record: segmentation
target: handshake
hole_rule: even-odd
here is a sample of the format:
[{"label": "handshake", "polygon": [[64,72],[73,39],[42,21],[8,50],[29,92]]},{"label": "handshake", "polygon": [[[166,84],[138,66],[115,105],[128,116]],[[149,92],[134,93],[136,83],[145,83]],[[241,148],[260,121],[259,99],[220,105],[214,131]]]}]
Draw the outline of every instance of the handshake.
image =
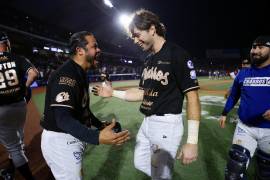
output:
[{"label": "handshake", "polygon": [[[115,122],[115,124],[112,129],[115,133],[121,132],[122,131],[121,124],[119,122]],[[102,125],[99,129],[98,127],[98,130],[102,130],[103,129],[107,126],[111,124],[113,122],[103,121],[102,120]]]},{"label": "handshake", "polygon": [[112,122],[103,121],[102,124],[103,125],[99,128],[98,128],[100,132],[99,135],[99,143],[102,144],[110,144],[121,145],[123,144],[130,139],[130,135],[128,130],[124,130],[123,132],[121,126],[119,122],[116,122],[113,118]]}]

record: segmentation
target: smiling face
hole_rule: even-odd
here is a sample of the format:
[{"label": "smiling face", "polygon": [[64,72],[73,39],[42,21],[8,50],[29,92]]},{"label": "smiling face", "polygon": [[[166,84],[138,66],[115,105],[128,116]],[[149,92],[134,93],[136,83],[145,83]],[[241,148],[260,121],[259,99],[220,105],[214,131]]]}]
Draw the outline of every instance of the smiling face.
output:
[{"label": "smiling face", "polygon": [[254,66],[259,66],[263,65],[266,61],[270,61],[270,47],[265,46],[263,45],[257,44],[253,44],[253,45],[250,51],[251,61],[252,59],[252,64],[256,65]]},{"label": "smiling face", "polygon": [[137,28],[136,27],[133,29],[132,38],[135,44],[141,47],[143,51],[151,51],[153,46],[154,42],[153,34],[154,28],[152,25],[151,28],[148,30],[140,30]]},{"label": "smiling face", "polygon": [[88,42],[85,48],[86,48],[85,54],[87,62],[89,62],[90,67],[94,67],[93,68],[97,67],[98,62],[97,60],[99,56],[101,51],[98,47],[97,41],[96,40],[94,36],[86,36],[85,38],[87,41]]}]

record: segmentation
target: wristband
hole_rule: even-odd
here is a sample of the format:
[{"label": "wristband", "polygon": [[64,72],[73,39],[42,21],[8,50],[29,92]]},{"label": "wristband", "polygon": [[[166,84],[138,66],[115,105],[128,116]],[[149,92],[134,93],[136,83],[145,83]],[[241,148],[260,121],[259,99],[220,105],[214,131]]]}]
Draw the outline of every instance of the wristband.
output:
[{"label": "wristband", "polygon": [[125,100],[126,98],[126,91],[113,90],[112,96]]},{"label": "wristband", "polygon": [[187,143],[192,144],[196,144],[198,143],[198,139],[199,125],[200,122],[197,120],[188,120],[188,132]]}]

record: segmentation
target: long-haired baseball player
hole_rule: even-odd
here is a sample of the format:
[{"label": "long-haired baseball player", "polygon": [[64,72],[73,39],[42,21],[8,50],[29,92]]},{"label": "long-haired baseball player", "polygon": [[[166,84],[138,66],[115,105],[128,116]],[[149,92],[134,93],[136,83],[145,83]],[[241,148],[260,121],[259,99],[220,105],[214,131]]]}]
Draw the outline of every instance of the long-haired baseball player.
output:
[{"label": "long-haired baseball player", "polygon": [[[8,37],[4,32],[0,32],[0,143],[5,147],[9,154],[10,166],[9,168],[1,172],[2,176],[7,179],[11,179],[14,173],[15,167],[25,179],[29,180],[33,179],[32,174],[28,165],[28,160],[25,154],[24,148],[23,135],[23,130],[26,118],[26,103],[25,98],[27,90],[32,83],[38,75],[36,68],[24,57],[15,56],[11,51],[10,41],[9,41]],[[25,75],[27,75],[27,79],[25,83]]]},{"label": "long-haired baseball player", "polygon": [[238,114],[240,119],[236,127],[233,139],[233,144],[229,152],[229,158],[225,172],[225,180],[242,180],[246,179],[246,171],[249,162],[256,150],[257,168],[257,180],[270,180],[270,36],[259,36],[253,43],[250,52],[251,60],[252,64],[251,68],[242,69],[236,77],[232,87],[230,96],[229,96],[220,119],[220,125],[223,129],[225,127],[226,117],[227,113],[231,110],[236,103],[241,98]]},{"label": "long-haired baseball player", "polygon": [[96,94],[106,97],[114,96],[127,101],[143,101],[139,109],[145,116],[137,135],[136,144],[134,155],[134,163],[136,168],[150,176],[154,179],[171,179],[174,162],[182,137],[184,131],[182,119],[182,108],[184,97],[186,97],[187,101],[188,136],[187,143],[183,145],[182,149],[179,154],[183,164],[189,164],[197,159],[198,153],[198,137],[200,114],[200,104],[198,96],[198,92],[199,87],[193,63],[191,57],[184,49],[173,43],[165,41],[165,27],[160,21],[158,16],[151,12],[146,10],[137,10],[134,15],[128,31],[135,44],[141,47],[143,51],[150,52],[144,63],[144,67],[139,87],[122,91],[113,90],[109,87],[95,87]]}]

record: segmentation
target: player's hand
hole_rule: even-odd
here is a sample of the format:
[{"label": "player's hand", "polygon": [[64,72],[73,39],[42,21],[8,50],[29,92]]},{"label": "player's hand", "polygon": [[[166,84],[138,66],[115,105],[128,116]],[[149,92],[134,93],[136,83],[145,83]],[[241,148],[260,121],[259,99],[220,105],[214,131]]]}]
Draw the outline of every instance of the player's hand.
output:
[{"label": "player's hand", "polygon": [[113,88],[112,87],[107,85],[102,86],[96,85],[98,86],[93,87],[92,93],[93,91],[94,95],[104,97],[111,97],[113,92]]},{"label": "player's hand", "polygon": [[111,124],[110,124],[104,128],[104,129],[100,131],[99,138],[99,143],[102,144],[108,144],[121,145],[126,142],[126,141],[130,139],[130,135],[128,130],[122,131],[118,133],[115,133],[113,130],[113,129],[115,125],[115,120],[113,119]]},{"label": "player's hand", "polygon": [[225,126],[226,120],[227,117],[225,116],[221,116],[219,119],[219,123],[221,128],[225,128],[226,124]]},{"label": "player's hand", "polygon": [[268,110],[263,114],[263,118],[268,119],[266,120],[270,120],[270,110]]},{"label": "player's hand", "polygon": [[198,145],[196,144],[184,144],[180,152],[177,157],[177,159],[179,159],[182,163],[182,164],[186,165],[191,163],[197,160],[198,154]]},{"label": "player's hand", "polygon": [[100,130],[102,130],[107,126],[111,124],[111,122],[105,121],[101,121],[102,123],[101,127],[97,128]]}]

